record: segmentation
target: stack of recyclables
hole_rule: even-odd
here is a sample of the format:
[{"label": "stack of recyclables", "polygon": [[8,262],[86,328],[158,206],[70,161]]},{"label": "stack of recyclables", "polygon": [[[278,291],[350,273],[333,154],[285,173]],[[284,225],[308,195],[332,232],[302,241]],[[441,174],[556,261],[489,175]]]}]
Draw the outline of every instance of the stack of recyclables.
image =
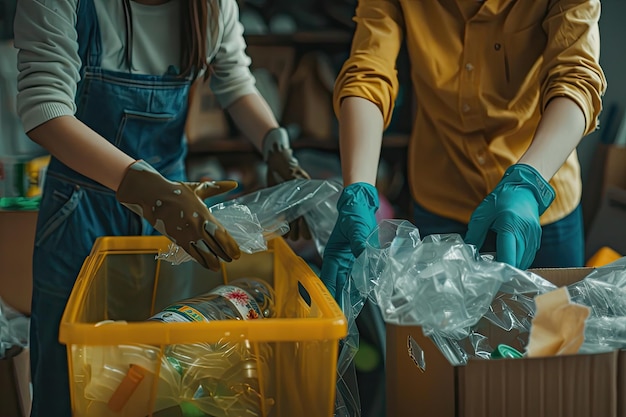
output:
[{"label": "stack of recyclables", "polygon": [[[301,415],[332,416],[334,408],[338,341],[347,335],[347,320],[319,279],[302,259],[296,256],[282,238],[271,239],[266,251],[243,255],[238,261],[223,264],[220,272],[208,271],[194,261],[176,265],[155,256],[169,245],[169,240],[163,236],[99,237],[82,268],[65,310],[60,327],[60,339],[67,347],[73,416],[101,417],[186,416],[292,416]],[[206,322],[161,323],[147,320],[172,303],[204,293],[236,279],[252,276],[265,280],[275,291],[275,317],[254,320],[226,320]]]}]

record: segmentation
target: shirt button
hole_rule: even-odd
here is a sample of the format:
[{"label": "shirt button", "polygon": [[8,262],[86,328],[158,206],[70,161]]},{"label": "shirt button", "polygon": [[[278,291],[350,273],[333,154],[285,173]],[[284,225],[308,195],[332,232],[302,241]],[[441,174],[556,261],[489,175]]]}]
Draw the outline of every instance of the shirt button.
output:
[{"label": "shirt button", "polygon": [[477,157],[477,161],[481,166],[485,164],[486,160],[485,156],[482,154],[478,154]]},{"label": "shirt button", "polygon": [[465,113],[469,112],[471,109],[472,108],[468,105],[470,104],[464,103],[462,106],[462,111]]},{"label": "shirt button", "polygon": [[469,72],[471,72],[474,68],[474,67],[471,63],[467,63],[466,65],[465,63],[465,69]]},{"label": "shirt button", "polygon": [[494,45],[494,49],[497,51],[499,51],[501,48],[501,44],[499,43],[495,43]]}]

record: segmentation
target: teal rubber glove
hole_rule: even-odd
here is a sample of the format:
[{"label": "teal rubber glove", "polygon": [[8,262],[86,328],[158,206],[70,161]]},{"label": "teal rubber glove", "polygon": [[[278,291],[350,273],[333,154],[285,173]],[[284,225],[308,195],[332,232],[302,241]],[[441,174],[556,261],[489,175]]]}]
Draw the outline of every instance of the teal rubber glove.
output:
[{"label": "teal rubber glove", "polygon": [[496,188],[484,199],[471,216],[465,240],[466,243],[475,245],[479,250],[482,246],[489,229],[496,232],[496,260],[507,263],[521,269],[526,269],[531,265],[540,246],[542,230],[538,219],[555,199],[555,191],[550,185],[533,167],[523,164],[515,164],[508,168]]},{"label": "teal rubber glove", "polygon": [[375,228],[377,224],[375,214],[379,207],[378,193],[375,187],[367,183],[355,183],[346,187],[340,196],[337,204],[338,218],[333,230],[326,245],[322,262],[321,279],[329,291],[336,300],[340,301],[342,291],[350,273],[354,261],[364,250],[367,238]]}]

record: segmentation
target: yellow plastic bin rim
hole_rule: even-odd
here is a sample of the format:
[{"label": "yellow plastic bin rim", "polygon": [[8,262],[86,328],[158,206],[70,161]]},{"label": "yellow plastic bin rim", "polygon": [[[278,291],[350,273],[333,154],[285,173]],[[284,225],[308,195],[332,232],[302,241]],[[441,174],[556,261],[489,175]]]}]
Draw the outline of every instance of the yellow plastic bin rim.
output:
[{"label": "yellow plastic bin rim", "polygon": [[249,321],[239,320],[217,321],[202,323],[169,323],[164,327],[162,323],[152,322],[116,322],[98,326],[94,323],[79,323],[79,314],[83,300],[96,270],[107,255],[129,253],[156,253],[169,245],[170,241],[164,236],[141,236],[119,237],[106,236],[97,239],[90,254],[84,262],[69,299],[60,324],[59,337],[60,342],[67,345],[79,344],[84,345],[153,344],[213,343],[221,340],[271,342],[286,342],[338,340],[347,336],[347,321],[340,308],[321,281],[304,261],[294,253],[282,238],[272,239],[268,244],[268,250],[285,252],[295,259],[293,273],[298,274],[299,280],[321,313],[321,317],[309,318],[273,318]]}]

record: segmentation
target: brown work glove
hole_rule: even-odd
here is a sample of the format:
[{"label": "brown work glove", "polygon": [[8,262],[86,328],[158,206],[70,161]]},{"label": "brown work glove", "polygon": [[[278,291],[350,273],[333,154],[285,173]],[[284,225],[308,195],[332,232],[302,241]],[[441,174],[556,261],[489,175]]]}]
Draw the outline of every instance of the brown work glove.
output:
[{"label": "brown work glove", "polygon": [[[263,140],[263,156],[264,160],[267,164],[267,186],[271,186],[276,185],[285,181],[296,179],[310,179],[309,174],[300,167],[298,161],[293,155],[287,131],[283,128],[274,128],[267,133]],[[296,240],[301,237],[305,239],[310,239],[311,235],[305,219],[301,217],[290,223],[290,230],[287,236],[292,240]]]},{"label": "brown work glove", "polygon": [[220,266],[219,258],[229,262],[240,257],[239,245],[210,212],[202,200],[234,189],[238,184],[234,181],[190,182],[174,182],[165,178],[144,160],[139,160],[128,167],[116,193],[118,201],[135,213],[143,217],[157,230],[170,239],[206,268],[217,271]]}]

